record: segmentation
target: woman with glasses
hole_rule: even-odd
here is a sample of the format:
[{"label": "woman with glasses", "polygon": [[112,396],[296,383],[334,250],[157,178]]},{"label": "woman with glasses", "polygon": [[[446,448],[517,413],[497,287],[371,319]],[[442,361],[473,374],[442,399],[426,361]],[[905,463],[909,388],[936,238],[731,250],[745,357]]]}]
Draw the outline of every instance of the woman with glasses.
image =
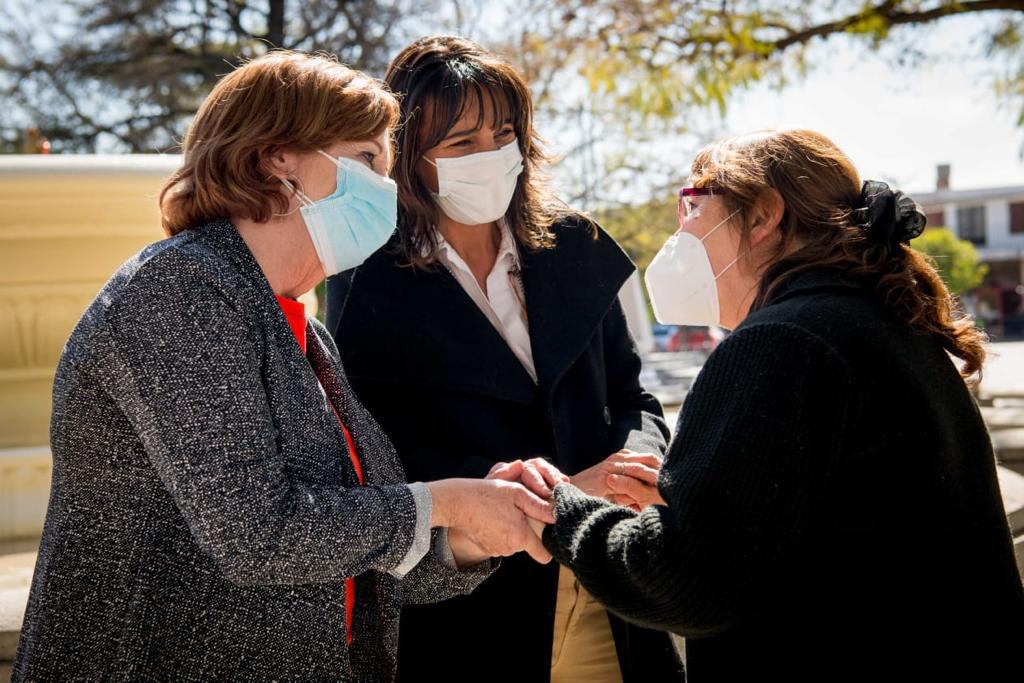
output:
[{"label": "woman with glasses", "polygon": [[851,161],[828,138],[810,131],[772,131],[716,142],[692,162],[691,185],[680,194],[680,227],[651,263],[645,277],[656,315],[664,323],[726,326],[733,334],[715,350],[690,390],[657,483],[665,504],[637,511],[612,505],[564,483],[555,487],[556,523],[544,529],[545,546],[609,609],[634,623],[685,635],[687,675],[690,681],[1012,680],[1020,677],[1020,649],[1024,639],[1024,599],[986,427],[967,386],[985,362],[984,337],[958,309],[931,262],[907,245],[925,228],[924,214],[910,198],[880,182],[861,181]]}]

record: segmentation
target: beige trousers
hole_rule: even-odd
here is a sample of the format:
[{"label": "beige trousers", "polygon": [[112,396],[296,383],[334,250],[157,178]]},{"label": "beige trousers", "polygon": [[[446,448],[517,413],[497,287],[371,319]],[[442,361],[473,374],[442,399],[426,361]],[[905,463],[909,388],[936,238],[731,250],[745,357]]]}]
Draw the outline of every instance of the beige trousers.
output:
[{"label": "beige trousers", "polygon": [[622,679],[614,641],[606,610],[581,586],[572,572],[561,565],[556,604],[551,665],[551,683],[621,683]]}]

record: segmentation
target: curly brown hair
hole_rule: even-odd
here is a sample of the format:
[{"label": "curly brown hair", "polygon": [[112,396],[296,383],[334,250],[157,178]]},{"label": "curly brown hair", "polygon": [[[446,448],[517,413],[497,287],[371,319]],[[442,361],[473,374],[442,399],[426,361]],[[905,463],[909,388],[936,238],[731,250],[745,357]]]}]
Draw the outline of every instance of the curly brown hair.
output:
[{"label": "curly brown hair", "polygon": [[[779,226],[780,239],[761,276],[751,310],[762,307],[780,285],[804,271],[822,268],[834,269],[876,293],[885,308],[899,320],[924,333],[934,335],[948,352],[963,361],[961,374],[967,381],[983,370],[986,338],[949,292],[929,258],[897,239],[880,239],[858,219],[863,215],[862,183],[852,161],[826,136],[810,130],[762,131],[764,132],[719,141],[703,149],[692,162],[691,183],[698,187],[714,186],[725,190],[721,198],[739,217],[736,223],[743,227],[754,203],[768,188],[779,192],[785,207]],[[741,227],[740,242],[749,247],[749,234]]]}]

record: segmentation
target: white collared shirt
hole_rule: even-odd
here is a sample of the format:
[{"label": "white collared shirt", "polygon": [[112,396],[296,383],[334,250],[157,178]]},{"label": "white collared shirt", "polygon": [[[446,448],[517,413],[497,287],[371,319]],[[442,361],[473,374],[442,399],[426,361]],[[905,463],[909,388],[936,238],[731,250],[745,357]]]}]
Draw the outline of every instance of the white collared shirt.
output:
[{"label": "white collared shirt", "polygon": [[515,240],[504,219],[499,219],[498,224],[501,234],[501,240],[496,261],[486,280],[486,294],[481,288],[470,268],[453,247],[452,247],[438,231],[438,259],[445,266],[499,333],[533,380],[538,382],[532,353],[525,300],[519,278],[520,262]]}]

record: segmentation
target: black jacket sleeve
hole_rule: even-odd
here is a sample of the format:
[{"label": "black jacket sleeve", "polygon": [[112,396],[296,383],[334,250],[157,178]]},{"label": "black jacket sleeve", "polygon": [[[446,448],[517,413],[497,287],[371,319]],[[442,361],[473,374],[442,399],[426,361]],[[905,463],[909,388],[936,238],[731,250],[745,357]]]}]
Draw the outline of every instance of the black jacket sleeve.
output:
[{"label": "black jacket sleeve", "polygon": [[685,402],[679,428],[660,475],[658,487],[668,506],[652,506],[639,513],[587,496],[567,484],[555,488],[557,523],[546,528],[543,541],[558,561],[571,568],[585,587],[611,610],[641,625],[669,630],[691,637],[714,634],[743,619],[771,583],[789,568],[822,495],[825,482],[837,456],[853,393],[848,367],[834,351],[812,334],[786,322],[756,325],[736,332],[712,355]]},{"label": "black jacket sleeve", "polygon": [[610,438],[615,449],[625,448],[638,452],[664,455],[670,433],[666,424],[660,402],[640,385],[641,358],[636,344],[630,332],[622,306],[617,298],[602,324],[605,355],[608,404],[611,413]]}]

